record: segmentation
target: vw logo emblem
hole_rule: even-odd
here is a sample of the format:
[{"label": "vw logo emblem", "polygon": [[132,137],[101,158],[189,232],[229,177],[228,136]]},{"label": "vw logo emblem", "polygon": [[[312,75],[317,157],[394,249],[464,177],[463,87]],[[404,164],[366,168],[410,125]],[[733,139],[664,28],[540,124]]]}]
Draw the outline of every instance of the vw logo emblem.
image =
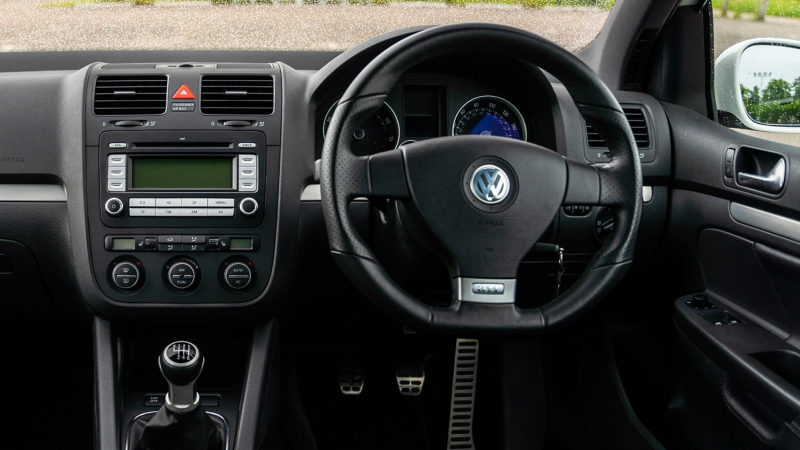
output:
[{"label": "vw logo emblem", "polygon": [[496,165],[488,164],[479,167],[473,172],[470,184],[473,195],[480,201],[486,204],[494,205],[501,202],[507,198],[511,189],[509,177],[505,171]]}]

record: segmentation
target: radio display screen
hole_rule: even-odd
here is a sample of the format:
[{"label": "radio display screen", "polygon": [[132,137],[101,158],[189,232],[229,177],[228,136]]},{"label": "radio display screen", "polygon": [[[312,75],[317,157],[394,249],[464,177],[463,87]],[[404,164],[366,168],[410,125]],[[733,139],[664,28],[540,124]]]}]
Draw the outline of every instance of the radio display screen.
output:
[{"label": "radio display screen", "polygon": [[131,157],[131,189],[231,189],[235,187],[234,176],[234,165],[235,158],[227,157],[198,157],[176,158],[161,158]]}]

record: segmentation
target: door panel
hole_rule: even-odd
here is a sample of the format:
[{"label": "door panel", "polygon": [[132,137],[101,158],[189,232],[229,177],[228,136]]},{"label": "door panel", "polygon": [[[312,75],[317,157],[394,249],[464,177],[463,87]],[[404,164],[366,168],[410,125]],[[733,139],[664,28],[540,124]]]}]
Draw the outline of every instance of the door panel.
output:
[{"label": "door panel", "polygon": [[[675,281],[675,292],[685,294],[675,300],[674,319],[682,384],[687,402],[699,415],[698,423],[713,428],[715,438],[694,443],[697,448],[723,449],[800,448],[800,248],[800,242],[792,238],[791,225],[800,218],[800,148],[760,139],[730,130],[680,106],[664,104],[673,135],[674,153],[674,174],[669,223],[663,247]],[[744,148],[743,152],[757,151],[772,162],[783,157],[787,165],[785,185],[779,192],[764,193],[736,184],[736,172],[744,170],[745,162],[731,168],[726,177],[726,152]],[[710,306],[697,308],[691,299],[699,292],[708,295]],[[742,219],[742,210],[754,211],[763,222]],[[733,207],[738,222],[731,213]]]}]

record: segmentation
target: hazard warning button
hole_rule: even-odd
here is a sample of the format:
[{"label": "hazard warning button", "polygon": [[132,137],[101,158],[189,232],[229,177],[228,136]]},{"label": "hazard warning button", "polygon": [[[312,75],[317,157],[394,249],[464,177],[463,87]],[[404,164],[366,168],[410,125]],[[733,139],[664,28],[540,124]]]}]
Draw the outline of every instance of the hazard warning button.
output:
[{"label": "hazard warning button", "polygon": [[176,92],[173,96],[172,98],[175,99],[193,99],[195,98],[193,94],[186,84],[183,84]]}]

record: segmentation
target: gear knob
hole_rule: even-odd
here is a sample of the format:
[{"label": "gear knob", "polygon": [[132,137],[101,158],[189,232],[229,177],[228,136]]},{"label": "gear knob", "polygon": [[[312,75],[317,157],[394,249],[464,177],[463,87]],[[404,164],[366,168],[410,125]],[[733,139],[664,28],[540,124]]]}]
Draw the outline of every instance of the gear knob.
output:
[{"label": "gear knob", "polygon": [[165,399],[165,406],[173,412],[180,413],[192,411],[200,404],[200,397],[196,390],[195,384],[202,371],[204,364],[204,358],[198,347],[188,341],[176,341],[166,347],[159,357],[159,366],[162,373],[169,385],[169,392]]}]

